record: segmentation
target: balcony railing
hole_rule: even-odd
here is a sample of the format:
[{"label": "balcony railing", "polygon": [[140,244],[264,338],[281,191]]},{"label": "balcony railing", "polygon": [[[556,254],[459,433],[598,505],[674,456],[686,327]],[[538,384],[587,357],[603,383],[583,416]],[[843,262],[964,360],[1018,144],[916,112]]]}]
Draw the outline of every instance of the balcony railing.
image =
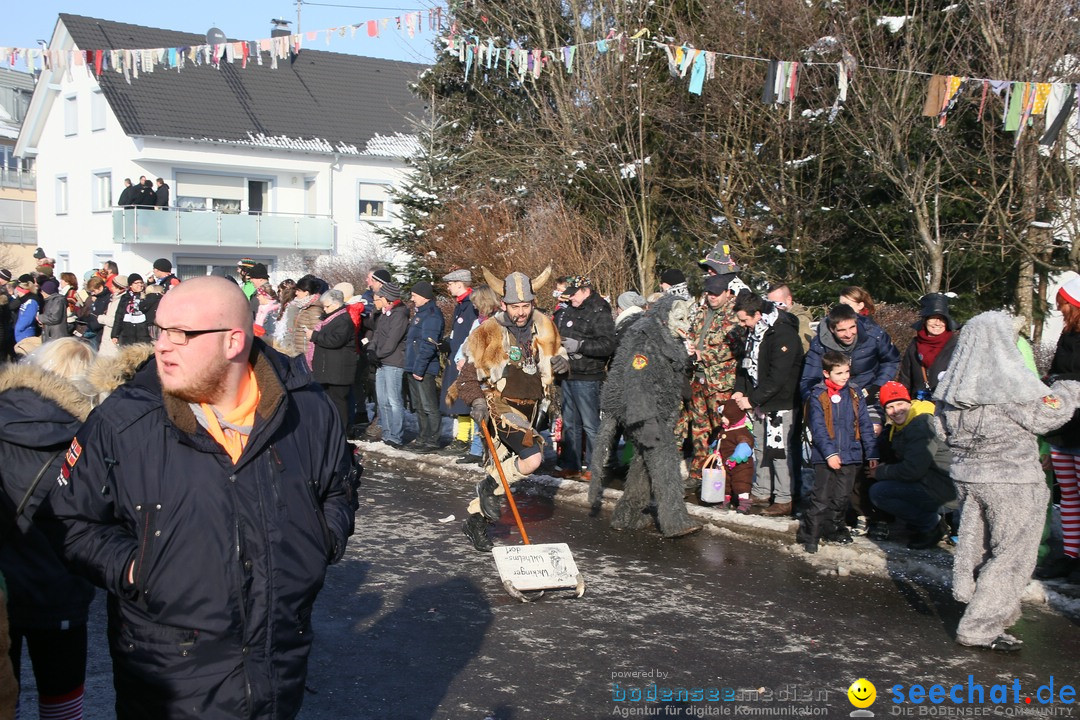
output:
[{"label": "balcony railing", "polygon": [[137,208],[113,208],[112,213],[114,243],[173,244],[188,246],[220,246],[250,248],[332,250],[334,241],[334,225],[331,216],[276,213],[236,214],[201,210]]},{"label": "balcony railing", "polygon": [[36,186],[36,173],[32,170],[14,169],[0,166],[0,187],[30,190],[34,190]]}]

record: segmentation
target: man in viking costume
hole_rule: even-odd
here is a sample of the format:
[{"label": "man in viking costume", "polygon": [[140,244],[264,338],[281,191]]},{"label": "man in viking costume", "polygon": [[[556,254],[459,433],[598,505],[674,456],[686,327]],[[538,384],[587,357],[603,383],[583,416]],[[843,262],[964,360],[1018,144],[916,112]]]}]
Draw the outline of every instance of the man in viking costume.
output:
[{"label": "man in viking costume", "polygon": [[533,427],[545,399],[551,401],[555,375],[569,371],[569,363],[554,322],[534,307],[534,290],[541,289],[552,273],[549,266],[533,283],[527,275],[516,271],[501,281],[484,268],[485,280],[502,302],[502,310],[479,326],[467,339],[465,345],[466,363],[451,391],[471,408],[471,415],[477,423],[488,423],[494,431],[495,456],[486,458],[486,477],[476,485],[477,496],[468,507],[469,515],[462,530],[479,552],[492,550],[487,525],[499,519],[504,491],[498,479],[497,462],[511,484],[538,470],[543,458],[541,436]]}]

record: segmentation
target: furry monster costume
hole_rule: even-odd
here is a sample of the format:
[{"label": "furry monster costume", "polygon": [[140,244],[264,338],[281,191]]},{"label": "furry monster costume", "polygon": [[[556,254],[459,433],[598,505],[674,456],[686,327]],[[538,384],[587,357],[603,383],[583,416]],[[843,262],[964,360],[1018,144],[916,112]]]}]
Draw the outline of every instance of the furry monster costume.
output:
[{"label": "furry monster costume", "polygon": [[[615,507],[611,523],[614,529],[642,529],[651,523],[651,517],[645,513],[652,494],[657,504],[657,521],[664,537],[677,537],[699,530],[701,526],[692,521],[686,509],[675,428],[682,405],[682,390],[690,359],[683,340],[690,323],[691,303],[671,295],[660,299],[628,330],[610,366],[601,401],[602,416],[594,457],[608,458],[618,428],[622,427],[636,450],[627,478],[622,497]],[[590,502],[597,508],[606,469],[597,464],[590,486]]]}]

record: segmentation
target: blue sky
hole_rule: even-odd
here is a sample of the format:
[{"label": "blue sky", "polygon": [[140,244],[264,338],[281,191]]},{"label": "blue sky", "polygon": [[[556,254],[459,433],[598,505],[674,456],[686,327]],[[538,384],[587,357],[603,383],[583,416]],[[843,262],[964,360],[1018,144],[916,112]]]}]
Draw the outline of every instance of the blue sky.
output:
[{"label": "blue sky", "polygon": [[[229,38],[252,40],[270,37],[271,18],[283,18],[292,22],[291,28],[296,31],[297,3],[286,0],[258,0],[254,3],[241,0],[161,0],[153,2],[88,2],[84,0],[16,0],[5,4],[0,25],[0,46],[38,47],[37,39],[50,40],[59,13],[63,12],[141,25],[202,34],[212,26],[220,28]],[[440,4],[435,0],[329,0],[323,5],[303,3],[301,10],[301,32],[311,31],[399,15],[409,11],[426,10]],[[353,37],[334,36],[328,48],[323,37],[312,47],[338,52],[414,62],[432,63],[434,58],[434,33],[427,31],[426,21],[424,31],[410,39],[404,32],[399,34],[390,26],[377,38],[370,38],[361,30]]]}]

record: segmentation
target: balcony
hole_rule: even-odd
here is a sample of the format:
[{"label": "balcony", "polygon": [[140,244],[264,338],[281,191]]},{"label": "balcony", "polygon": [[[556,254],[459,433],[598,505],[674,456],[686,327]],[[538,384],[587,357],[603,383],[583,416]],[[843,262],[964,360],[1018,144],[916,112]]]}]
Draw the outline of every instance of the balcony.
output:
[{"label": "balcony", "polygon": [[3,156],[0,154],[0,188],[10,188],[22,190],[34,190],[36,187],[36,173],[32,170],[27,170],[16,168],[9,168],[2,165]]},{"label": "balcony", "polygon": [[237,214],[201,210],[134,208],[113,208],[112,213],[114,242],[134,244],[172,244],[184,246],[217,246],[233,248],[258,248],[292,250],[332,250],[334,243],[334,225],[331,216],[275,213]]}]

